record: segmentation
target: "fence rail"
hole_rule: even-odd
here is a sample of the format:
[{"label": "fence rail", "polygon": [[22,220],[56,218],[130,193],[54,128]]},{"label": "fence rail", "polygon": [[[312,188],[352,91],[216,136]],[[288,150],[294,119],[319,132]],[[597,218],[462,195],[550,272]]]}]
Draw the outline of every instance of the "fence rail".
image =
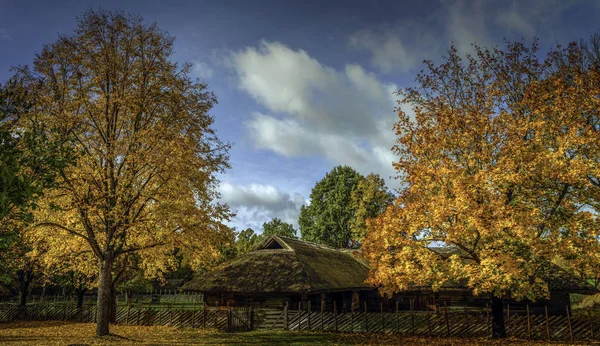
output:
[{"label": "fence rail", "polygon": [[[251,326],[250,322],[251,318],[249,309],[245,308],[225,309],[185,309],[183,305],[179,308],[172,305],[159,307],[153,306],[145,306],[139,305],[117,306],[115,317],[115,323],[129,325],[167,326],[193,328],[213,328],[226,331],[250,330]],[[79,308],[71,304],[45,304],[31,304],[24,306],[20,306],[12,304],[0,304],[0,322],[25,321],[42,321],[55,320],[88,323],[96,323],[97,311],[96,305],[85,305]]]},{"label": "fence rail", "polygon": [[[261,309],[256,311],[255,329],[286,330],[383,333],[392,333],[410,336],[469,337],[484,337],[491,336],[492,328],[490,312],[486,311],[475,312],[471,311],[455,312],[442,311],[434,312],[410,311],[386,312],[351,312],[343,314],[338,314],[331,312],[315,312],[292,310]],[[574,317],[567,315],[513,314],[512,316],[505,313],[505,324],[507,332],[507,336],[522,339],[564,341],[587,340],[599,340],[600,330],[600,322],[588,316],[580,316]]]},{"label": "fence rail", "polygon": [[[350,312],[342,313],[301,310],[259,309],[241,307],[231,308],[208,308],[188,309],[171,305],[161,307],[139,305],[117,306],[115,324],[138,325],[168,326],[190,328],[213,328],[229,332],[256,329],[273,330],[390,333],[413,336],[466,337],[490,337],[492,328],[490,312],[487,308],[479,311],[468,310],[451,312],[444,309],[434,312],[412,311],[380,312]],[[576,316],[539,314],[504,314],[507,336],[522,339],[560,341],[581,341],[600,340],[600,321],[590,313]],[[58,320],[91,323],[96,321],[96,305],[86,305],[80,308],[70,304],[48,304],[41,303],[22,306],[11,304],[0,304],[0,322]]]}]

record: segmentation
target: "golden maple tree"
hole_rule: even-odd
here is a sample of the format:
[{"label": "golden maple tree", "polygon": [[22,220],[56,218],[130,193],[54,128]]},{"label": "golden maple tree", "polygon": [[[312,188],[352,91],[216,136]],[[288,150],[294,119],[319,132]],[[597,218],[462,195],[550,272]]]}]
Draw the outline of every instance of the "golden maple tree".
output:
[{"label": "golden maple tree", "polygon": [[22,70],[38,98],[26,118],[56,128],[74,138],[73,152],[77,155],[76,164],[60,169],[57,187],[47,190],[34,213],[36,224],[27,231],[27,238],[34,246],[31,256],[40,256],[48,266],[68,260],[74,270],[86,275],[97,273],[98,301],[97,335],[108,335],[112,284],[127,256],[135,254],[137,263],[149,277],[161,274],[176,263],[175,252],[182,254],[184,262],[193,266],[209,262],[219,256],[221,247],[233,240],[233,231],[223,223],[232,216],[227,206],[213,202],[218,197],[216,176],[228,167],[228,146],[219,140],[212,127],[214,119],[208,112],[217,101],[205,84],[190,77],[190,64],[180,65],[171,61],[174,39],[155,25],[144,23],[141,18],[121,13],[89,10],[79,19],[74,34],[60,36],[55,43],[45,46],[35,58],[32,70]]},{"label": "golden maple tree", "polygon": [[393,149],[400,159],[394,165],[404,184],[395,203],[376,219],[370,220],[368,235],[363,248],[371,267],[369,281],[382,287],[382,292],[391,293],[405,290],[412,286],[427,286],[437,290],[450,282],[463,282],[476,294],[490,294],[492,298],[493,331],[497,338],[505,335],[501,297],[532,300],[549,297],[548,274],[555,269],[556,259],[562,259],[566,268],[576,268],[584,260],[597,267],[600,229],[597,219],[600,146],[600,63],[585,63],[584,46],[573,44],[566,48],[557,47],[543,60],[537,57],[537,41],[529,48],[521,42],[507,44],[506,50],[478,48],[476,55],[462,58],[453,47],[440,65],[427,62],[427,71],[419,73],[416,87],[399,91],[401,98],[395,130],[399,139]]}]

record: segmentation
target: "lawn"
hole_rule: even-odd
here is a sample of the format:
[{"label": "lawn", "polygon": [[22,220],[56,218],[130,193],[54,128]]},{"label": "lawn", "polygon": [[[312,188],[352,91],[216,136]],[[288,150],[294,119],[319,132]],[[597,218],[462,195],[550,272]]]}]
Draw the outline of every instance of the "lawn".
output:
[{"label": "lawn", "polygon": [[[529,342],[517,340],[493,341],[482,339],[424,338],[415,338],[392,335],[370,334],[337,334],[331,333],[258,331],[230,334],[213,331],[207,331],[199,329],[178,329],[171,327],[126,326],[111,326],[112,336],[101,338],[93,337],[95,325],[91,324],[52,321],[48,322],[18,322],[6,324],[0,324],[0,345],[70,345],[74,346],[93,345],[222,345],[375,345],[476,345],[544,345],[548,343],[540,342]],[[561,345],[559,342],[551,345]]]}]

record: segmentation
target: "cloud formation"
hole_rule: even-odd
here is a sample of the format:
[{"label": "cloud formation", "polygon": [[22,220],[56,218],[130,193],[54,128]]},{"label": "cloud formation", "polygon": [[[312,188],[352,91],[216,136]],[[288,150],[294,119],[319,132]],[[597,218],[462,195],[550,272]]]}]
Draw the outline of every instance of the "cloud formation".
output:
[{"label": "cloud formation", "polygon": [[286,222],[290,223],[297,228],[297,221],[300,208],[306,201],[304,197],[298,193],[291,193],[284,192],[271,185],[259,184],[254,183],[246,185],[237,185],[225,182],[220,185],[221,200],[227,203],[237,215],[231,223],[239,229],[244,229],[251,226],[255,231],[261,232],[263,223],[274,218],[279,218]]},{"label": "cloud formation", "polygon": [[387,178],[394,173],[392,167],[392,155],[382,154],[389,152],[394,140],[392,126],[395,116],[393,111],[395,103],[393,93],[398,88],[393,84],[386,84],[357,64],[346,64],[342,72],[321,63],[303,50],[294,50],[282,43],[263,41],[259,47],[250,47],[232,54],[232,63],[239,80],[239,88],[248,93],[257,103],[266,108],[268,112],[254,112],[246,123],[249,136],[257,148],[268,150],[287,157],[310,156],[324,157],[334,164],[348,164],[364,174],[376,172]]},{"label": "cloud formation", "polygon": [[202,79],[207,80],[211,78],[214,74],[214,70],[206,63],[202,61],[198,60],[197,60],[193,62],[193,73],[198,77]]},{"label": "cloud formation", "polygon": [[[566,1],[550,0],[491,2],[472,0],[441,1],[424,19],[403,18],[396,23],[384,23],[377,27],[370,27],[358,30],[348,37],[349,46],[365,51],[370,55],[371,65],[382,73],[407,72],[422,66],[423,59],[435,60],[445,53],[452,43],[461,53],[474,53],[473,44],[485,46],[502,45],[502,40],[524,39],[529,40],[536,36],[554,39],[566,34],[567,30],[556,32],[548,29],[562,20],[561,13],[571,6],[587,2],[583,0]],[[503,35],[494,35],[499,31]]]}]

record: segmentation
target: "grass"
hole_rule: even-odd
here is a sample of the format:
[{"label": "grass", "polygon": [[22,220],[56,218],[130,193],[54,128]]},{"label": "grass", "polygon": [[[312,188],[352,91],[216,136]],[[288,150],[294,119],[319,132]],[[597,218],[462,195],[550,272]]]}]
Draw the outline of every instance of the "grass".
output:
[{"label": "grass", "polygon": [[[171,327],[126,326],[111,326],[111,336],[100,338],[94,337],[95,326],[91,324],[52,321],[50,322],[17,322],[5,324],[0,324],[0,345],[16,346],[21,345],[69,345],[73,346],[94,345],[237,345],[378,345],[431,345],[435,346],[466,345],[543,345],[548,344],[543,342],[529,342],[521,340],[511,340],[495,341],[483,339],[431,338],[404,337],[395,335],[373,334],[346,334],[303,332],[257,331],[242,333],[225,333],[195,329],[178,329]],[[562,343],[550,343],[555,346]]]}]

